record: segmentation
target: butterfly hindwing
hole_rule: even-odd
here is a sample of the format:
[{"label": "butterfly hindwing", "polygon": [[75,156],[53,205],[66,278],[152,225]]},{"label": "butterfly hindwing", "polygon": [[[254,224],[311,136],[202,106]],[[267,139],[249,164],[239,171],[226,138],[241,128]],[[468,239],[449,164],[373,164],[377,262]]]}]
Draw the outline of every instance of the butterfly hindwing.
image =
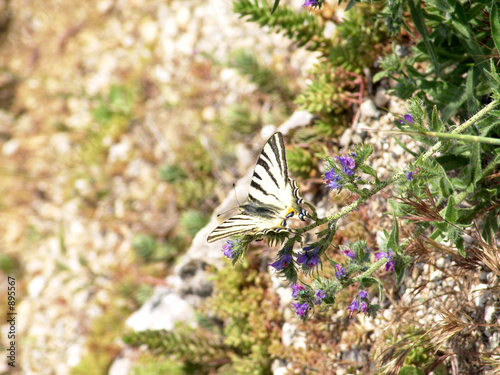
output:
[{"label": "butterfly hindwing", "polygon": [[284,141],[281,133],[275,133],[265,144],[257,161],[249,189],[248,201],[240,207],[241,213],[225,221],[212,231],[207,240],[209,242],[232,236],[243,235],[255,235],[264,234],[270,231],[278,232],[291,230],[287,225],[286,220],[296,214],[303,221],[307,213],[299,206],[302,201],[296,182],[288,177],[288,171]]}]

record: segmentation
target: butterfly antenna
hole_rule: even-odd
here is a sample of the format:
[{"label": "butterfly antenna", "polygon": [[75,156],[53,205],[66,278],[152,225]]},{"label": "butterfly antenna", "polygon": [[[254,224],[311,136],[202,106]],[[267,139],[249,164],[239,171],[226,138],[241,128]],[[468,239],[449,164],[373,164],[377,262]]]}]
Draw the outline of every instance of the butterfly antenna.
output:
[{"label": "butterfly antenna", "polygon": [[239,201],[237,196],[235,187],[235,183],[233,183],[233,190],[235,197],[235,198],[237,202],[239,207],[241,207],[241,205]]},{"label": "butterfly antenna", "polygon": [[[235,188],[235,184],[233,182],[233,189],[235,196],[235,198],[238,204],[238,207],[242,206],[241,205],[238,200]],[[233,208],[232,208],[224,212],[217,215],[217,217],[219,217],[226,214],[227,213],[237,208],[235,207]]]},{"label": "butterfly antenna", "polygon": [[222,216],[231,211],[237,209],[237,207],[233,207],[235,208],[232,208],[226,211],[219,214],[217,214],[217,218],[218,217]]}]

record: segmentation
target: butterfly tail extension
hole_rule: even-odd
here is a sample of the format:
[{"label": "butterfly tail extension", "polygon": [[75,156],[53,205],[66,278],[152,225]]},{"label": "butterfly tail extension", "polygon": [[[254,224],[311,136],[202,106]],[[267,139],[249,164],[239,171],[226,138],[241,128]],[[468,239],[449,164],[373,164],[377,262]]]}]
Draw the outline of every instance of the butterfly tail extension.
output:
[{"label": "butterfly tail extension", "polygon": [[303,199],[300,194],[300,189],[299,191],[298,185],[295,180],[289,178],[289,182],[291,187],[293,197],[295,198],[295,201],[292,201],[292,206],[293,210],[299,214],[297,215],[300,220],[304,221],[307,216],[307,212],[299,205],[303,203]]}]

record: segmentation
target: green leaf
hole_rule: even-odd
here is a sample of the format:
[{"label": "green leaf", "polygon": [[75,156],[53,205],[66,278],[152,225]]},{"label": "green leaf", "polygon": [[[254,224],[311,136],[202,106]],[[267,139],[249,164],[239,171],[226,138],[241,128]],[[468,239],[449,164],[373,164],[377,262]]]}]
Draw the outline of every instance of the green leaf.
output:
[{"label": "green leaf", "polygon": [[[490,13],[490,25],[492,34],[491,35],[498,53],[500,53],[500,14],[499,14],[497,5],[495,1],[492,1],[492,5]],[[492,69],[492,71],[496,71],[494,70]]]},{"label": "green leaf", "polygon": [[430,43],[425,24],[420,2],[419,0],[408,0],[408,3],[413,21],[418,31],[422,37],[434,68],[435,76],[439,76],[439,65],[436,58],[435,52],[431,43]]},{"label": "green leaf", "polygon": [[464,245],[464,241],[463,237],[460,237],[456,239],[455,244],[458,250],[460,255],[464,258],[468,257],[467,256]]},{"label": "green leaf", "polygon": [[453,192],[454,188],[452,183],[448,177],[446,172],[444,168],[439,164],[437,164],[438,168],[439,171],[441,175],[441,179],[439,181],[439,185],[441,190],[441,194],[445,197],[446,197],[450,196]]},{"label": "green leaf", "polygon": [[356,4],[357,0],[350,0],[348,4],[345,9],[346,13],[349,10]]},{"label": "green leaf", "polygon": [[445,171],[448,171],[464,167],[468,164],[469,160],[470,159],[460,155],[446,154],[436,158],[436,161],[443,167]]},{"label": "green leaf", "polygon": [[485,221],[482,232],[482,236],[487,243],[493,244],[498,233],[499,227],[499,219],[500,221],[499,212],[500,211],[498,208],[495,210],[491,210],[486,216]]},{"label": "green leaf", "polygon": [[439,132],[443,130],[444,129],[444,125],[440,119],[439,116],[437,108],[437,106],[434,106],[433,109],[431,117],[431,130],[437,132]]},{"label": "green leaf", "polygon": [[456,223],[457,219],[457,212],[455,198],[452,196],[449,197],[447,206],[445,210],[444,216],[445,220],[446,220],[452,223]]},{"label": "green leaf", "polygon": [[359,169],[365,173],[372,176],[377,180],[378,180],[377,176],[377,172],[371,167],[366,165],[361,165]]},{"label": "green leaf", "polygon": [[275,0],[272,10],[271,9],[271,14],[273,14],[278,7],[278,6],[280,2],[280,0]]},{"label": "green leaf", "polygon": [[402,263],[398,262],[397,261],[395,265],[396,281],[396,285],[399,286],[401,285],[406,275],[407,269],[407,267]]},{"label": "green leaf", "polygon": [[394,252],[398,247],[399,239],[399,232],[398,223],[395,216],[394,215],[393,222],[393,228],[390,234],[387,245],[387,249],[393,249]]},{"label": "green leaf", "polygon": [[472,145],[471,156],[471,181],[474,185],[475,184],[482,178],[481,159],[480,155],[481,145],[480,143],[473,143]]},{"label": "green leaf", "polygon": [[398,375],[423,375],[424,373],[416,367],[414,366],[404,366],[399,370]]}]

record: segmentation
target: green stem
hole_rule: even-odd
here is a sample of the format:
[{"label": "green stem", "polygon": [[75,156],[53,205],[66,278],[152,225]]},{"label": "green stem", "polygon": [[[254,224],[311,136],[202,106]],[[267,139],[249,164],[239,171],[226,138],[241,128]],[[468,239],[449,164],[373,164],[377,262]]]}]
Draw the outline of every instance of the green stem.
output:
[{"label": "green stem", "polygon": [[[294,233],[301,234],[326,223],[330,221],[337,220],[359,206],[372,196],[404,176],[404,171],[400,171],[387,180],[376,186],[372,189],[363,191],[364,195],[350,205],[346,206],[338,212],[330,216],[320,219],[309,225],[296,230]],[[495,99],[469,119],[449,133],[452,134],[458,134],[464,131],[471,126],[495,107],[500,104],[500,99]],[[443,145],[441,141],[439,141],[425,153],[424,153],[421,160],[426,160],[440,150]]]},{"label": "green stem", "polygon": [[[471,126],[495,107],[500,103],[500,99],[495,99],[490,103],[461,125],[454,129],[450,134],[459,134],[461,133]],[[442,142],[440,141],[433,146],[422,156],[422,160],[426,160],[439,150],[442,146]]]},{"label": "green stem", "polygon": [[351,279],[350,282],[352,282],[352,284],[356,283],[360,281],[364,278],[372,275],[379,268],[390,260],[391,259],[386,258],[382,258],[373,264],[368,270],[357,276]]}]

